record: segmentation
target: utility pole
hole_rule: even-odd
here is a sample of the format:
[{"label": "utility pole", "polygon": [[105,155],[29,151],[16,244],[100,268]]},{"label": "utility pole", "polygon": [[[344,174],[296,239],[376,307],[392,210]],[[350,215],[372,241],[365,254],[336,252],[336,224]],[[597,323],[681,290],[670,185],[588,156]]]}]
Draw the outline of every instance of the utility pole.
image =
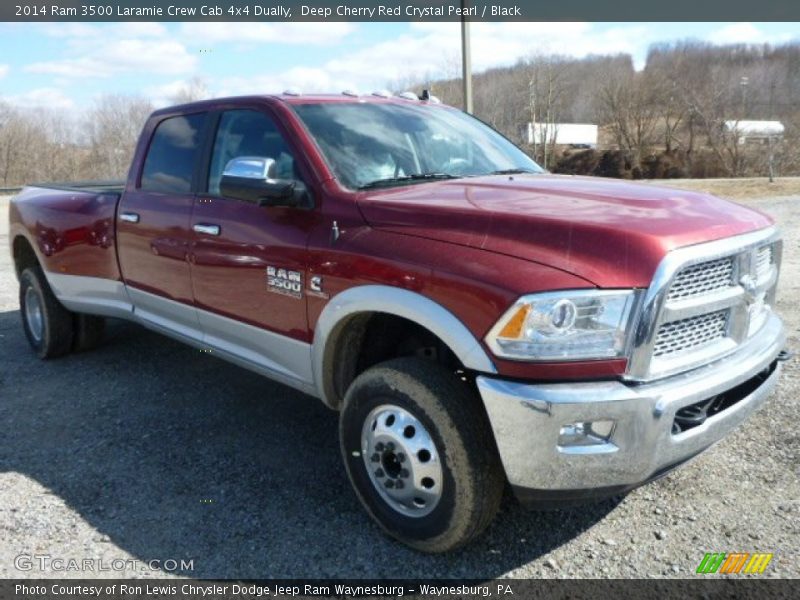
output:
[{"label": "utility pole", "polygon": [[772,134],[770,131],[767,138],[768,148],[768,177],[769,183],[774,183],[774,155]]},{"label": "utility pole", "polygon": [[746,104],[746,99],[747,87],[749,84],[749,76],[741,76],[740,80],[741,94],[741,115],[740,120],[748,119]]},{"label": "utility pole", "polygon": [[[774,183],[774,150],[773,145],[772,132],[768,130],[768,136],[767,140],[768,146],[768,160],[769,182]],[[773,78],[770,85],[769,104],[769,119],[775,119],[773,104],[774,100],[774,92],[776,83]]]},{"label": "utility pole", "polygon": [[470,31],[470,25],[465,15],[467,0],[461,0],[462,15],[461,20],[462,64],[462,82],[464,102],[463,103],[464,110],[472,115],[473,109],[471,66]]},{"label": "utility pole", "polygon": [[537,83],[536,72],[534,74],[529,82],[530,119],[531,142],[533,147],[533,159],[538,161],[537,150],[537,139],[538,133],[536,129],[536,87]]}]

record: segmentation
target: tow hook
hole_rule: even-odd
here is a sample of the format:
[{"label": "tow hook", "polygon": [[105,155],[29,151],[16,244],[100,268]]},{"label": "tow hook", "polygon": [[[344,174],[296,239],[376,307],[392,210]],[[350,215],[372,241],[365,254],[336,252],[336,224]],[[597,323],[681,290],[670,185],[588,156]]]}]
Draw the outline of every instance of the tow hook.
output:
[{"label": "tow hook", "polygon": [[777,357],[777,361],[784,362],[788,361],[794,357],[794,353],[788,350],[785,349],[781,351],[780,352]]},{"label": "tow hook", "polygon": [[685,407],[677,411],[673,424],[672,431],[673,435],[698,426],[703,424],[708,417],[708,412],[721,397],[715,396],[704,402]]}]

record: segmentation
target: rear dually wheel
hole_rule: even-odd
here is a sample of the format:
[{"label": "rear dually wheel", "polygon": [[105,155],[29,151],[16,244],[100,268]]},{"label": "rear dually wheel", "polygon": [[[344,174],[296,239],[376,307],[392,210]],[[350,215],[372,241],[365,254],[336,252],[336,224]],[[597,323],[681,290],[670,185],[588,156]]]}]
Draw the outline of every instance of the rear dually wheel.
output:
[{"label": "rear dually wheel", "polygon": [[59,357],[71,351],[73,342],[73,314],[56,299],[40,267],[27,267],[20,275],[20,307],[24,331],[31,346],[39,358],[45,359]]}]

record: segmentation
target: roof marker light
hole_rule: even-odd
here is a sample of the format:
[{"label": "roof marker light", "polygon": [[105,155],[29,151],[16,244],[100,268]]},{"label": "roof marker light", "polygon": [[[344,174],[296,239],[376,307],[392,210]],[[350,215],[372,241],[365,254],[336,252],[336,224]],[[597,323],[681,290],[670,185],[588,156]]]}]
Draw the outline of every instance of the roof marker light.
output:
[{"label": "roof marker light", "polygon": [[373,96],[385,98],[390,98],[392,94],[391,93],[390,91],[383,89],[385,90],[379,90],[372,93]]},{"label": "roof marker light", "polygon": [[343,91],[342,90],[342,94],[346,96],[354,97],[358,97],[359,95],[360,94],[356,91],[351,89],[347,89]]},{"label": "roof marker light", "polygon": [[407,92],[403,92],[398,95],[399,97],[408,100],[419,100],[418,96],[413,92],[409,91],[405,91]]},{"label": "roof marker light", "polygon": [[283,93],[284,95],[293,96],[298,96],[302,95],[302,93],[300,89],[296,87],[291,87],[286,89]]},{"label": "roof marker light", "polygon": [[440,99],[435,96],[431,94],[429,89],[423,89],[422,93],[419,98],[419,99],[423,101],[427,101],[435,104],[439,104],[441,103]]}]

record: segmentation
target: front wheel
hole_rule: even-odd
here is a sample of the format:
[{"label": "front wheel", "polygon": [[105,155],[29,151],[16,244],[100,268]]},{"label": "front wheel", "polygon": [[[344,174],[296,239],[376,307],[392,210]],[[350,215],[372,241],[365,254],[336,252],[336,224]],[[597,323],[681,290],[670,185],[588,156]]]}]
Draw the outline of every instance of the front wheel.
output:
[{"label": "front wheel", "polygon": [[505,483],[503,472],[486,415],[475,392],[453,374],[435,363],[415,358],[402,358],[385,362],[362,373],[353,383],[347,393],[340,419],[340,441],[347,472],[358,496],[367,511],[387,533],[411,547],[428,552],[444,552],[468,543],[482,533],[497,512]]}]

